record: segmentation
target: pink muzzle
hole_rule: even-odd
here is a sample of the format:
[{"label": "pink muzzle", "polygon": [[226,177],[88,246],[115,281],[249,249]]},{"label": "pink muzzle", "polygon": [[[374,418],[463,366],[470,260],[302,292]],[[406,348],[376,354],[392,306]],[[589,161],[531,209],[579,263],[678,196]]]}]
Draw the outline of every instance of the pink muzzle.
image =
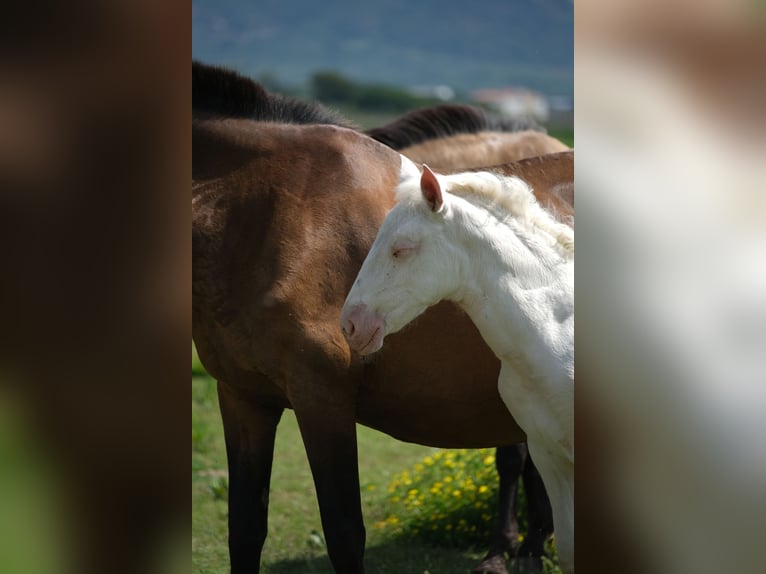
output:
[{"label": "pink muzzle", "polygon": [[357,304],[343,309],[340,322],[343,333],[351,349],[363,355],[369,354],[379,350],[382,346],[385,333],[385,324],[382,316],[378,313],[369,311],[365,304]]}]

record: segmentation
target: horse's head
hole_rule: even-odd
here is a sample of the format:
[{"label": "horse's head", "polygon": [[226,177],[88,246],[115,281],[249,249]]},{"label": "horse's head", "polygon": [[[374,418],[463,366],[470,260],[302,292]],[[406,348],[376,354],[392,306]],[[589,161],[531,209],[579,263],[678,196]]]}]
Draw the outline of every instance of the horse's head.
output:
[{"label": "horse's head", "polygon": [[368,354],[381,349],[385,335],[398,331],[422,313],[428,307],[447,297],[457,289],[460,266],[459,259],[450,248],[451,242],[444,240],[449,227],[444,224],[451,214],[449,197],[443,190],[443,181],[425,165],[421,176],[411,161],[402,156],[402,168],[397,205],[389,212],[357,277],[346,299],[341,316],[341,327],[351,348],[362,354]]}]

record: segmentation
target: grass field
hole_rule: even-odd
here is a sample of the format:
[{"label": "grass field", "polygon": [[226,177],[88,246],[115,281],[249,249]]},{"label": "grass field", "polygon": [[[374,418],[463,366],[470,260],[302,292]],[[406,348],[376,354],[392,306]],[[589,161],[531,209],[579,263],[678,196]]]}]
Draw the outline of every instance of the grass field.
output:
[{"label": "grass field", "polygon": [[[467,548],[459,549],[436,547],[392,535],[374,527],[376,522],[385,520],[390,512],[387,487],[395,475],[434,453],[437,449],[404,443],[365,427],[358,426],[360,480],[364,517],[367,530],[366,561],[367,571],[376,574],[467,574],[483,555],[485,548]],[[261,571],[265,574],[333,574],[324,545],[316,496],[305,453],[293,412],[288,410],[284,414],[278,429],[272,478],[269,515],[269,534],[264,548]],[[197,363],[192,375],[192,479],[193,513],[192,536],[192,573],[197,574],[228,574],[227,538],[226,465],[222,426],[218,410],[215,381],[205,375]]]},{"label": "grass field", "polygon": [[[292,411],[286,411],[279,426],[276,442],[269,515],[269,535],[263,550],[263,574],[333,573],[324,545],[316,497],[304,449]],[[387,573],[466,573],[481,556],[481,550],[458,550],[427,547],[414,542],[388,540],[371,525],[388,517],[386,501],[387,487],[394,474],[414,464],[436,449],[403,443],[361,425],[358,429],[360,481],[367,534],[366,565],[370,572]],[[218,411],[214,381],[205,375],[192,378],[192,492],[193,496],[192,553],[193,572],[199,574],[228,573],[228,559],[226,545],[226,466],[222,428]]]}]

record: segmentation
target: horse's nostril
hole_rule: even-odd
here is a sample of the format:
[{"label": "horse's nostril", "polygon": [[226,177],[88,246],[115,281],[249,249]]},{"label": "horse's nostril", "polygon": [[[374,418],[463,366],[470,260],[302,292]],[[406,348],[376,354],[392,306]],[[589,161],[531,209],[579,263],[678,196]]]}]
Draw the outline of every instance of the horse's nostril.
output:
[{"label": "horse's nostril", "polygon": [[342,329],[343,333],[348,337],[352,336],[353,335],[355,331],[355,327],[353,322],[349,320],[348,319],[342,327]]}]

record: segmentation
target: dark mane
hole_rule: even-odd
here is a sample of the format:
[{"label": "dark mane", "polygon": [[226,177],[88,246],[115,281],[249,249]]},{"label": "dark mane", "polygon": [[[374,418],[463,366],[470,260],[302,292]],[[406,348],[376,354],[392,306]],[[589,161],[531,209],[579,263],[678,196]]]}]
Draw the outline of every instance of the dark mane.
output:
[{"label": "dark mane", "polygon": [[192,61],[192,103],[193,115],[205,114],[218,116],[247,118],[260,121],[271,121],[281,123],[308,124],[330,124],[352,128],[355,127],[338,114],[318,104],[305,102],[297,99],[267,92],[259,83],[228,69]]},{"label": "dark mane", "polygon": [[534,119],[510,119],[491,114],[479,108],[467,105],[445,104],[413,111],[384,126],[367,130],[365,134],[396,150],[400,150],[410,146],[427,141],[460,134],[471,134],[487,131],[512,132],[526,130],[545,131]]}]

